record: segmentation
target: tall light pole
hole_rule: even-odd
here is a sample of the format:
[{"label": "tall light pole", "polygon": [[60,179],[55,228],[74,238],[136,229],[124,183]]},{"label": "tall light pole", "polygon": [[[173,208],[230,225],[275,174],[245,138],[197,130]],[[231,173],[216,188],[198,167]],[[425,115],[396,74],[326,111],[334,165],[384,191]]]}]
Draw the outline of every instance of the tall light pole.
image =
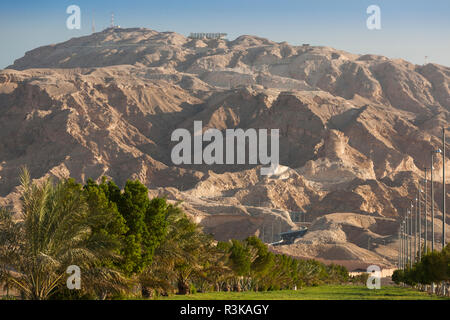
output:
[{"label": "tall light pole", "polygon": [[407,253],[407,266],[409,266],[411,253],[410,240],[410,234],[411,230],[410,225],[411,220],[410,217],[410,209],[407,209],[406,228]]},{"label": "tall light pole", "polygon": [[400,244],[400,259],[399,268],[402,269],[403,253],[403,221],[400,221],[400,234],[399,238]]},{"label": "tall light pole", "polygon": [[413,259],[414,257],[414,262],[416,262],[417,256],[417,243],[418,221],[418,196],[414,199],[416,200],[415,215],[414,232],[414,252]]},{"label": "tall light pole", "polygon": [[408,209],[406,209],[405,218],[405,269],[408,264],[409,251],[408,236],[409,229],[408,218]]},{"label": "tall light pole", "polygon": [[427,244],[428,238],[428,225],[427,220],[428,214],[428,210],[427,191],[428,193],[427,186],[427,168],[423,168],[425,169],[425,189],[424,187],[425,201],[424,220],[424,254],[428,253],[427,252],[427,248],[428,242]]},{"label": "tall light pole", "polygon": [[445,137],[445,133],[446,129],[444,128],[441,130],[443,131],[442,138],[443,151],[442,154],[443,165],[442,192],[442,208],[443,206],[442,213],[442,249],[444,249],[446,242],[445,226],[446,222],[446,189],[445,168],[446,147],[445,142],[446,144]]},{"label": "tall light pole", "polygon": [[433,179],[433,164],[434,150],[431,154],[431,197],[431,222],[432,226],[431,227],[432,231],[431,236],[431,251],[434,251],[434,198]]},{"label": "tall light pole", "polygon": [[[431,250],[433,253],[434,249],[434,240],[435,236],[434,225],[434,193],[433,176],[433,172],[434,154],[441,153],[443,152],[439,149],[435,150],[433,150],[431,154],[431,206],[432,218],[431,225],[432,223],[432,228],[431,233],[432,231],[431,239],[432,237],[432,242],[431,246],[432,248]],[[435,289],[435,285],[436,284],[432,283],[432,293],[434,293]]]},{"label": "tall light pole", "polygon": [[431,251],[434,251],[434,237],[435,239],[434,232],[434,195],[433,176],[433,172],[434,154],[437,153],[441,153],[443,152],[439,149],[437,150],[433,150],[431,154],[431,206],[432,222],[431,220],[432,227],[431,225],[432,233],[431,238],[432,242],[431,247]]},{"label": "tall light pole", "polygon": [[397,265],[398,269],[401,269],[402,253],[402,243],[401,238],[402,230],[401,232],[402,227],[400,222],[400,228],[398,228],[398,256]]},{"label": "tall light pole", "polygon": [[[431,200],[432,220],[432,236],[431,234],[432,240],[432,253],[434,250],[434,240],[435,236],[434,233],[434,195],[433,176],[433,172],[434,154],[437,153],[441,153],[443,152],[439,149],[435,150],[433,150],[431,154]],[[436,284],[432,283],[432,293],[434,293],[435,289],[435,285]]]},{"label": "tall light pole", "polygon": [[421,196],[422,192],[421,187],[421,182],[420,184],[421,179],[419,179],[418,201],[418,261],[422,260],[421,259],[421,253],[422,249],[421,244]]},{"label": "tall light pole", "polygon": [[407,217],[405,217],[404,224],[404,269],[406,269],[408,264],[408,250],[407,233]]},{"label": "tall light pole", "polygon": [[406,252],[407,256],[406,260],[407,266],[409,266],[410,260],[410,251],[411,253],[410,246],[410,236],[409,238],[410,230],[410,216],[409,218],[410,211],[411,210],[407,209],[406,214],[406,244],[407,250]]},{"label": "tall light pole", "polygon": [[410,264],[410,268],[412,268],[413,262],[413,244],[412,237],[413,231],[412,233],[413,211],[413,204],[411,200],[411,208],[409,212],[409,254]]},{"label": "tall light pole", "polygon": [[400,242],[401,250],[400,256],[401,254],[400,263],[400,268],[403,269],[404,269],[404,234],[404,220],[402,220],[400,225],[401,235]]}]

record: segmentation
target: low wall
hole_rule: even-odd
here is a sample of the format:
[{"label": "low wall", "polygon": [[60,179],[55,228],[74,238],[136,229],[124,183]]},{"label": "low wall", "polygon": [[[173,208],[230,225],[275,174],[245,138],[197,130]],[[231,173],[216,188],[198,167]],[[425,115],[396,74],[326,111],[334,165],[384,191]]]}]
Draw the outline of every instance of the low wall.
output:
[{"label": "low wall", "polygon": [[[386,269],[381,269],[381,276],[382,278],[391,277],[393,274],[396,269],[397,271],[397,268],[384,268]],[[368,272],[363,272],[357,271],[359,272],[349,272],[349,275],[352,276],[358,276]]]}]

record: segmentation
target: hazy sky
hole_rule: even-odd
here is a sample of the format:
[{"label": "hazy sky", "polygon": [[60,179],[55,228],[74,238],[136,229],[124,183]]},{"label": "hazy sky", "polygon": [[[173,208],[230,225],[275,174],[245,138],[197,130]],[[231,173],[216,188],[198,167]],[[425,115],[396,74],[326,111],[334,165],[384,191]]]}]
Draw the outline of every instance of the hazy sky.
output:
[{"label": "hazy sky", "polygon": [[[391,58],[402,58],[418,64],[423,64],[425,55],[429,57],[427,61],[450,66],[450,0],[313,0],[207,0],[165,0],[161,1],[143,0],[78,1],[72,0],[41,0],[37,1],[0,1],[0,69],[10,65],[14,60],[23,56],[25,52],[39,46],[61,42],[74,37],[90,34],[92,29],[92,15],[95,17],[96,30],[100,31],[109,25],[111,12],[114,12],[116,24],[122,27],[144,27],[160,31],[173,31],[186,35],[192,32],[226,32],[231,40],[242,34],[250,34],[268,38],[277,42],[286,41],[292,44],[310,43],[312,45],[322,45],[362,54],[369,53],[385,55]],[[67,14],[66,8],[73,4],[81,7],[81,30],[67,30],[66,25]],[[365,23],[369,15],[366,12],[367,7],[373,4],[381,7],[381,30],[368,30]]]}]

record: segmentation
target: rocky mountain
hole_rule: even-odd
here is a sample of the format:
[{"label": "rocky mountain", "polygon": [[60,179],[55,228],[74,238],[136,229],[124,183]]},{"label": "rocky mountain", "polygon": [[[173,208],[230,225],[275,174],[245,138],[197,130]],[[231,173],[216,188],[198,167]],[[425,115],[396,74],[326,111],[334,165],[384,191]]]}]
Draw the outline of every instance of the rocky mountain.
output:
[{"label": "rocky mountain", "polygon": [[[393,264],[396,258],[398,222],[419,189],[419,182],[424,176],[424,167],[430,167],[430,151],[441,147],[441,127],[448,127],[450,116],[450,68],[435,64],[419,65],[375,55],[357,55],[327,47],[291,45],[245,35],[231,41],[222,39],[196,40],[171,32],[159,32],[141,28],[129,29],[111,28],[95,34],[32,50],[0,73],[0,203],[14,205],[17,198],[18,170],[26,164],[35,180],[48,176],[73,177],[81,181],[109,176],[122,186],[127,179],[138,179],[148,186],[152,195],[163,195],[174,201],[179,201],[191,215],[218,239],[241,238],[256,234],[268,242],[275,240],[278,232],[297,228],[291,217],[295,211],[312,224],[308,233],[300,243],[274,248],[299,257],[314,257],[332,261]],[[280,165],[273,176],[260,176],[260,165],[173,165],[171,133],[181,127],[193,132],[193,121],[202,121],[203,129],[280,129]],[[436,182],[436,236],[439,237],[442,202],[441,184]],[[435,157],[435,181],[442,180],[442,157]],[[447,158],[447,174],[450,169]]]}]

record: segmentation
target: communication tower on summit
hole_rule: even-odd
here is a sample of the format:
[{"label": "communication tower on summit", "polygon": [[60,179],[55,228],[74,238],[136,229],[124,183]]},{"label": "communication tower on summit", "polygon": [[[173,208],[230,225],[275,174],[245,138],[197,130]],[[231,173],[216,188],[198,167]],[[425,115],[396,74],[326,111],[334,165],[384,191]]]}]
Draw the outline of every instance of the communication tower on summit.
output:
[{"label": "communication tower on summit", "polygon": [[114,12],[111,12],[111,16],[110,27],[107,29],[111,29],[113,30],[122,28],[119,26],[121,25],[115,25],[115,17]]}]

